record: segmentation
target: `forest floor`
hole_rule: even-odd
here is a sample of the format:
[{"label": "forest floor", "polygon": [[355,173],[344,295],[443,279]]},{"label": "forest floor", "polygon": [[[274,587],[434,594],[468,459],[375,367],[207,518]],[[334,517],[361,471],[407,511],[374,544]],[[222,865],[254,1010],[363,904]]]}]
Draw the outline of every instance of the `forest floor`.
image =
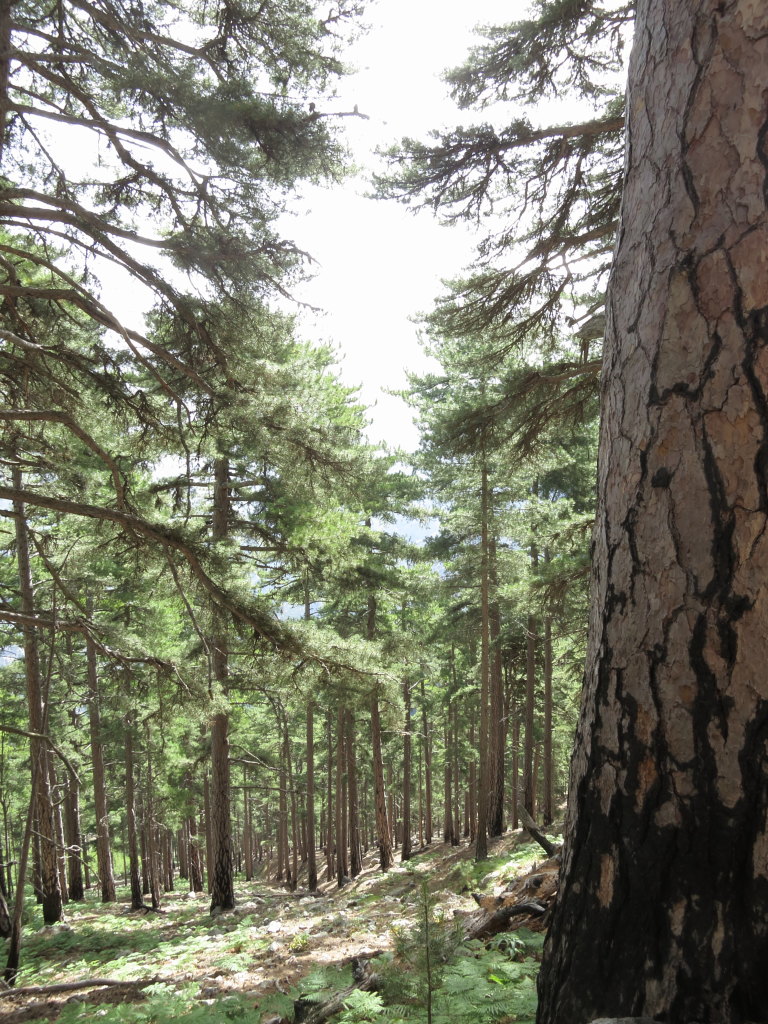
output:
[{"label": "forest floor", "polygon": [[[66,923],[42,928],[37,907],[30,903],[16,991],[0,991],[0,1023],[13,1024],[34,1020],[127,1022],[177,1020],[216,1022],[233,1020],[274,1021],[290,1018],[289,1009],[309,977],[316,988],[340,989],[351,980],[349,966],[355,958],[371,958],[392,948],[393,938],[414,928],[423,900],[421,880],[427,878],[429,892],[439,915],[447,920],[478,909],[470,892],[497,893],[543,858],[541,849],[519,830],[492,841],[489,861],[474,863],[472,847],[463,842],[458,848],[437,842],[382,875],[373,856],[366,857],[362,874],[339,890],[334,882],[320,884],[321,896],[289,891],[264,878],[236,884],[236,909],[210,917],[207,895],[182,891],[164,893],[161,912],[130,912],[127,889],[119,889],[118,903],[102,905],[92,891],[84,903],[66,905]],[[88,982],[89,987],[51,991],[52,986]],[[99,980],[111,983],[96,987]]]}]

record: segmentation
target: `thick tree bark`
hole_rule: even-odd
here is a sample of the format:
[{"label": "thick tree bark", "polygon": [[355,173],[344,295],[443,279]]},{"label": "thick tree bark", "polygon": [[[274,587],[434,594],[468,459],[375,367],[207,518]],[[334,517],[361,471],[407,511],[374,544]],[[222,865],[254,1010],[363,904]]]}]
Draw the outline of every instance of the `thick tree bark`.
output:
[{"label": "thick tree bark", "polygon": [[742,1024],[765,1019],[768,1002],[768,675],[768,346],[768,119],[765,70],[768,65],[768,5],[754,0],[641,0],[630,72],[628,156],[618,251],[609,291],[590,641],[582,709],[572,770],[561,892],[548,937],[540,983],[539,1024],[582,1023],[600,1016],[644,1016],[672,1023]]}]

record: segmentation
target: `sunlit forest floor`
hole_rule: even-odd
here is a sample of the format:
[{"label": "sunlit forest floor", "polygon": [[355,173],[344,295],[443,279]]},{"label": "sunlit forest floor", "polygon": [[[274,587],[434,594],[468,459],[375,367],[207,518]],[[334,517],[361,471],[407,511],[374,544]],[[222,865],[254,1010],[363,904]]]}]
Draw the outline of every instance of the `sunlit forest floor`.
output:
[{"label": "sunlit forest floor", "polygon": [[92,890],[84,903],[66,905],[66,923],[44,928],[39,910],[30,897],[17,989],[105,979],[116,984],[57,992],[0,992],[0,1021],[7,1024],[30,1020],[130,1022],[176,1020],[218,1022],[241,1019],[255,1021],[291,1020],[293,1001],[308,987],[313,992],[336,991],[351,983],[350,965],[355,958],[370,959],[392,949],[396,936],[409,934],[424,911],[422,879],[426,878],[435,917],[448,921],[477,909],[470,892],[496,893],[543,858],[541,850],[523,832],[509,833],[491,844],[491,860],[476,865],[472,848],[465,843],[455,848],[438,842],[382,876],[371,853],[366,859],[363,873],[339,890],[334,882],[321,884],[322,896],[289,892],[265,878],[236,884],[236,910],[210,917],[207,894],[189,894],[180,880],[177,891],[164,894],[161,912],[130,912],[128,889],[118,889],[118,903],[102,905]]}]

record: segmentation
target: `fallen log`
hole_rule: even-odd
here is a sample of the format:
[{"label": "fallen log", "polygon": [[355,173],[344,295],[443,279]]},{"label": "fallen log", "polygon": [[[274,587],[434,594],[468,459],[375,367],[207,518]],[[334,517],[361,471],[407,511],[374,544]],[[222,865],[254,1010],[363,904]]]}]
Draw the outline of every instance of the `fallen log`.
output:
[{"label": "fallen log", "polygon": [[353,992],[358,990],[371,992],[378,991],[382,983],[381,977],[372,971],[369,963],[360,961],[353,964],[353,971],[354,983],[322,1003],[313,1002],[303,997],[294,1001],[294,1024],[322,1024],[343,1010],[345,1002]]},{"label": "fallen log", "polygon": [[9,988],[0,992],[0,999],[23,995],[50,995],[87,989],[89,988],[108,987],[112,988],[122,986],[128,988],[142,988],[156,983],[159,979],[155,977],[150,979],[129,981],[117,979],[96,979],[57,983],[43,986],[26,986]]}]

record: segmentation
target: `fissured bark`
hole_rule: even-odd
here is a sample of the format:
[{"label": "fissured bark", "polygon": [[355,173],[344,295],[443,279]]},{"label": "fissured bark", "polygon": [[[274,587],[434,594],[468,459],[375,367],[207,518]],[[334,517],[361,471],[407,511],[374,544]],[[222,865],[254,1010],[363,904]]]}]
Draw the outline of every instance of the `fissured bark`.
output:
[{"label": "fissured bark", "polygon": [[768,117],[768,4],[761,0],[641,0],[630,72],[627,169],[617,256],[609,291],[592,610],[584,699],[573,766],[561,892],[547,942],[540,983],[539,1024],[581,1024],[602,1016],[643,1015],[672,1024],[734,1024],[765,1019],[768,1000],[768,585]]}]

